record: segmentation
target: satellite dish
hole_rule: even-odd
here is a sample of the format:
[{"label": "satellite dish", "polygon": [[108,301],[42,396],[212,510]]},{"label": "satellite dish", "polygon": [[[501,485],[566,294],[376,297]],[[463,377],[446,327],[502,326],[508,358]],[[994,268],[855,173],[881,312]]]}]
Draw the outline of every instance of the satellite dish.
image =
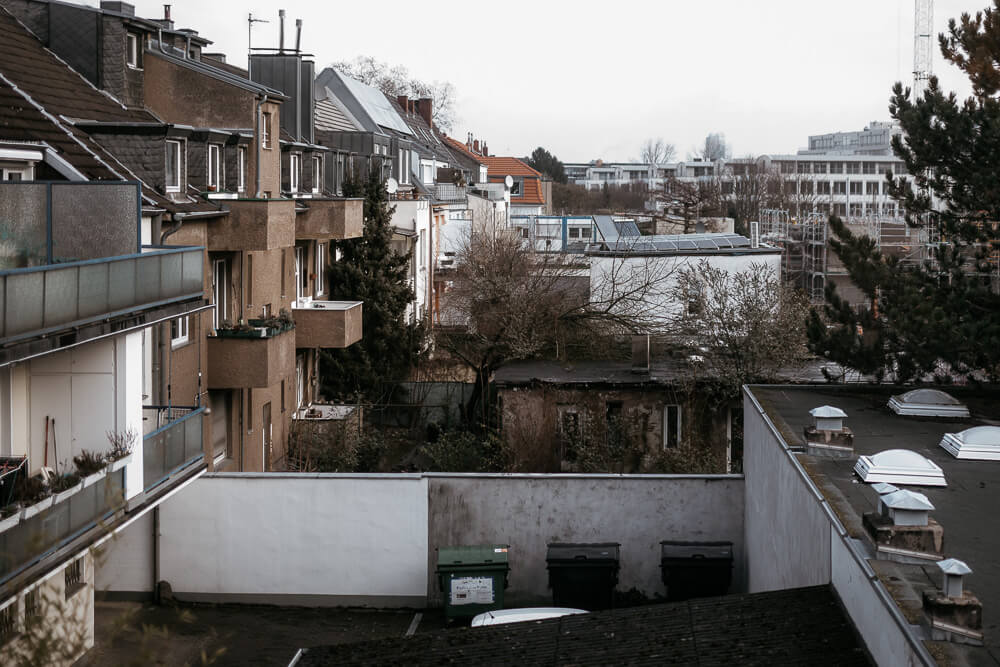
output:
[{"label": "satellite dish", "polygon": [[387,179],[385,186],[387,193],[391,194],[395,194],[398,189],[398,182],[393,178],[391,177]]},{"label": "satellite dish", "polygon": [[512,177],[513,176],[507,175],[505,178],[504,183],[506,188],[509,189],[513,187],[514,181]]}]

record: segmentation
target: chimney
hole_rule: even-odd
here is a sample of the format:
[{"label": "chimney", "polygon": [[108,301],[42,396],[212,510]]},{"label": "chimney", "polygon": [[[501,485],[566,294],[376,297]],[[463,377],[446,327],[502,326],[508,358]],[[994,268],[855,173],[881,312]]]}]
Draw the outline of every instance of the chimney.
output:
[{"label": "chimney", "polygon": [[171,4],[164,4],[164,16],[163,20],[169,23],[172,21],[171,16]]},{"label": "chimney", "polygon": [[484,157],[488,157],[489,155],[488,149],[484,141],[483,146],[482,154]]},{"label": "chimney", "polygon": [[813,418],[813,425],[806,427],[804,431],[807,452],[811,455],[840,458],[853,457],[853,432],[842,424],[847,415],[841,409],[827,405],[810,410],[810,414]]},{"label": "chimney", "polygon": [[473,152],[479,154],[479,140],[474,140],[473,143]]},{"label": "chimney", "polygon": [[952,558],[936,563],[944,576],[942,590],[924,590],[923,595],[924,620],[930,631],[931,639],[937,641],[948,641],[979,646],[983,644],[982,621],[982,603],[971,592],[964,590],[963,577],[973,572],[965,562]]},{"label": "chimney", "polygon": [[650,337],[648,334],[632,335],[632,357],[631,372],[638,374],[648,374],[650,371]]},{"label": "chimney", "polygon": [[285,9],[279,9],[279,52],[282,53],[284,52],[284,38],[285,34],[284,29],[285,13]]},{"label": "chimney", "polygon": [[399,104],[402,108],[404,112],[408,112],[408,96],[404,95],[397,96],[397,100]]},{"label": "chimney", "polygon": [[433,102],[432,98],[419,98],[416,103],[417,112],[425,121],[429,127],[433,128],[433,119],[432,108]]},{"label": "chimney", "polygon": [[935,507],[924,494],[904,489],[898,489],[889,483],[874,489],[880,494],[877,511],[863,514],[861,522],[874,543],[877,559],[913,564],[929,564],[941,560],[943,548],[943,527],[928,516]]},{"label": "chimney", "polygon": [[130,16],[135,16],[135,10],[134,5],[124,2],[105,0],[100,1],[100,8],[103,10],[107,10]]},{"label": "chimney", "polygon": [[472,149],[473,134],[471,132],[467,133],[467,139],[466,146],[467,148],[471,153]]},{"label": "chimney", "polygon": [[296,19],[296,35],[295,50],[296,54],[300,53],[301,32],[302,28],[302,19]]}]

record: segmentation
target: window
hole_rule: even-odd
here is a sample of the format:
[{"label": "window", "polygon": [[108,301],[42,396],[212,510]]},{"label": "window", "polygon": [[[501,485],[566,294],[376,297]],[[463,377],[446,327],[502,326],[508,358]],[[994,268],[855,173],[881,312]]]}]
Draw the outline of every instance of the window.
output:
[{"label": "window", "polygon": [[529,238],[529,232],[528,228],[524,227],[523,226],[520,230],[522,239],[523,238]]},{"label": "window", "polygon": [[582,230],[579,228],[572,227],[568,229],[568,238],[580,238]]},{"label": "window", "polygon": [[17,605],[15,600],[2,609],[0,609],[0,646],[5,644],[17,636],[18,632],[17,615]]},{"label": "window", "polygon": [[863,165],[863,170],[862,170],[864,174],[872,175],[877,173],[877,164],[873,162],[864,162]]},{"label": "window", "polygon": [[850,194],[854,195],[855,194],[859,195],[862,194],[862,182],[850,182]]},{"label": "window", "polygon": [[875,195],[879,194],[879,182],[867,182],[866,185],[866,194],[871,195]]},{"label": "window", "polygon": [[0,180],[10,182],[15,182],[27,180],[33,180],[33,167],[25,167],[23,168],[6,168],[0,169]]},{"label": "window", "polygon": [[247,148],[243,146],[239,146],[237,150],[237,162],[238,192],[245,192],[246,188],[247,164]]},{"label": "window", "polygon": [[831,190],[831,186],[830,182],[816,182],[816,192],[821,195],[830,194]]},{"label": "window", "polygon": [[426,263],[426,237],[420,233],[418,236],[418,244],[417,242],[419,256],[418,260],[418,264],[420,267],[424,267]]},{"label": "window", "polygon": [[271,149],[271,126],[272,112],[262,112],[261,137],[261,144],[264,149]]},{"label": "window", "polygon": [[834,194],[841,195],[846,194],[846,182],[842,181],[838,181],[833,183],[834,188],[833,190]]},{"label": "window", "polygon": [[185,316],[171,320],[171,346],[174,348],[186,344],[189,340],[188,316]]},{"label": "window", "polygon": [[180,192],[182,179],[181,142],[168,140],[166,143],[166,161],[165,184],[167,192]]},{"label": "window", "polygon": [[321,295],[325,293],[325,271],[326,267],[328,246],[324,243],[318,243],[316,251],[315,292],[317,296]]},{"label": "window", "polygon": [[139,39],[137,35],[130,33],[126,33],[126,63],[128,67],[135,69],[139,69]]},{"label": "window", "polygon": [[299,192],[300,180],[301,156],[296,153],[290,154],[290,192],[295,193]]},{"label": "window", "polygon": [[319,156],[312,156],[312,185],[311,192],[318,195],[322,189],[322,158]]},{"label": "window", "polygon": [[223,189],[222,152],[222,146],[218,144],[208,144],[207,179],[207,183],[209,191],[219,191]]},{"label": "window", "polygon": [[826,173],[827,169],[827,163],[823,162],[813,162],[813,172],[817,174],[821,174]]},{"label": "window", "polygon": [[510,192],[511,197],[518,197],[522,196],[523,186],[523,178],[515,178],[512,185]]},{"label": "window", "polygon": [[227,318],[228,313],[227,304],[227,263],[225,259],[213,260],[213,272],[212,276],[213,282],[213,301],[215,308],[213,314],[213,326],[216,330],[221,327],[223,323]]},{"label": "window", "polygon": [[839,174],[843,173],[843,166],[844,166],[842,162],[831,162],[829,165],[829,173],[834,174]]},{"label": "window", "polygon": [[665,405],[663,409],[663,445],[664,449],[673,448],[678,446],[680,442],[681,432],[681,411],[679,405]]},{"label": "window", "polygon": [[308,272],[306,268],[306,248],[302,246],[295,246],[295,267],[296,289],[296,299],[301,300],[305,298],[308,288]]},{"label": "window", "polygon": [[409,184],[410,182],[409,176],[410,170],[410,151],[405,149],[399,149],[399,182],[403,184]]},{"label": "window", "polygon": [[41,588],[37,587],[25,593],[24,600],[24,614],[25,624],[27,625],[32,623],[41,616]]},{"label": "window", "polygon": [[69,564],[64,571],[65,585],[65,598],[68,599],[85,586],[83,579],[83,557],[76,559]]},{"label": "window", "polygon": [[849,162],[845,164],[847,174],[860,174],[860,164],[856,162]]}]

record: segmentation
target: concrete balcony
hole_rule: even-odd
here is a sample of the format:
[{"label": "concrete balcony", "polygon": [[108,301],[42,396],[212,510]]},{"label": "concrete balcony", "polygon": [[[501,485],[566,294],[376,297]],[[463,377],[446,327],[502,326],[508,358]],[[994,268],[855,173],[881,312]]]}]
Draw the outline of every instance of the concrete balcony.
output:
[{"label": "concrete balcony", "polygon": [[362,339],[362,301],[313,301],[309,303],[293,307],[293,315],[296,326],[295,347],[300,348],[345,348]]},{"label": "concrete balcony", "polygon": [[165,414],[174,419],[168,418],[164,424],[143,437],[143,472],[144,490],[148,493],[190,467],[204,461],[203,436],[203,419],[205,407],[173,408],[158,406],[157,414]]},{"label": "concrete balcony", "polygon": [[354,198],[350,199],[303,199],[298,201],[299,207],[296,212],[295,233],[296,238],[302,240],[338,240],[362,237],[363,231],[363,199]]},{"label": "concrete balcony", "polygon": [[254,333],[231,332],[219,330],[216,335],[208,338],[208,389],[263,388],[276,384],[289,375],[295,367],[295,334],[293,328],[273,335],[264,330],[258,335]]},{"label": "concrete balcony", "polygon": [[288,199],[241,199],[228,201],[230,214],[210,223],[208,238],[208,250],[213,251],[262,251],[293,246],[295,241],[296,222],[295,201]]}]

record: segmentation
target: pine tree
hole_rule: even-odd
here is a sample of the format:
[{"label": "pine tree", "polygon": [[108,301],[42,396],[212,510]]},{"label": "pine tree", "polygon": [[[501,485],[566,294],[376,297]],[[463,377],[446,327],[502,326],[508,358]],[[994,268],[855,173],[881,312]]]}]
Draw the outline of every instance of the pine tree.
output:
[{"label": "pine tree", "polygon": [[811,349],[847,367],[905,382],[931,375],[939,380],[966,377],[994,380],[1000,375],[1000,298],[990,277],[996,275],[996,260],[990,256],[1000,237],[1000,103],[997,98],[1000,87],[1000,0],[994,0],[994,6],[972,16],[964,13],[958,22],[953,19],[939,41],[943,57],[964,71],[972,83],[973,95],[963,102],[941,90],[934,76],[921,99],[911,99],[910,90],[897,83],[893,88],[889,111],[904,131],[892,140],[893,151],[905,164],[910,178],[887,175],[888,193],[904,207],[909,225],[938,231],[941,243],[931,247],[930,259],[921,266],[904,266],[895,258],[884,255],[872,239],[852,235],[842,221],[831,217],[831,246],[846,267],[853,282],[866,294],[870,307],[854,310],[828,285],[823,317],[814,310],[809,325]]},{"label": "pine tree", "polygon": [[423,333],[422,325],[405,323],[406,308],[414,300],[414,294],[408,283],[408,267],[412,253],[399,254],[392,247],[392,230],[390,222],[395,208],[389,207],[384,186],[375,169],[364,180],[344,183],[344,196],[364,196],[364,230],[362,238],[340,241],[335,244],[340,259],[331,262],[328,273],[331,299],[363,301],[363,340],[344,349],[324,350],[322,357],[323,392],[327,397],[354,401],[358,394],[369,401],[378,402],[384,398],[383,392],[394,383],[403,380],[414,363],[422,347]]}]

